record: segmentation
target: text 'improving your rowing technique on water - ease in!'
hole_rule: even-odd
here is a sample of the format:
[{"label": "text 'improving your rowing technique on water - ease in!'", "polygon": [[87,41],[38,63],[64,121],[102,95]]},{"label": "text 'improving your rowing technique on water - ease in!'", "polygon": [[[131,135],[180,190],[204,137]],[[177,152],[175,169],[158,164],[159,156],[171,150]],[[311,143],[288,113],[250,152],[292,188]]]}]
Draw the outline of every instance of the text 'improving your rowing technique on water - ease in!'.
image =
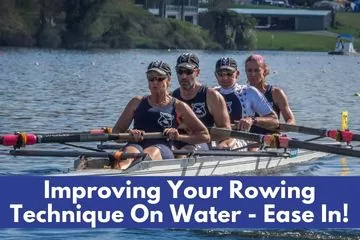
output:
[{"label": "text 'improving your rowing technique on water - ease in!'", "polygon": [[[89,177],[84,178],[69,178],[65,181],[60,178],[41,178],[41,188],[25,198],[10,202],[8,206],[9,215],[14,224],[37,227],[41,225],[52,227],[89,227],[93,228],[102,227],[195,227],[259,227],[312,227],[316,226],[333,227],[343,227],[350,223],[350,209],[351,201],[345,201],[346,194],[331,194],[328,186],[315,180],[311,181],[294,177],[208,177],[199,178],[141,177],[118,178],[112,177]],[[86,183],[83,179],[90,179]]]}]

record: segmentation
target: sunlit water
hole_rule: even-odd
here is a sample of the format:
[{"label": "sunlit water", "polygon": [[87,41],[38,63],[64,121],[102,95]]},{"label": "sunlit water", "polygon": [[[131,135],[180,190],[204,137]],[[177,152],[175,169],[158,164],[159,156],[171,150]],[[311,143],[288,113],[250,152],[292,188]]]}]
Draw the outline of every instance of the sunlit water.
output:
[{"label": "sunlit water", "polygon": [[[105,126],[112,127],[128,101],[135,95],[143,95],[148,91],[145,71],[148,63],[153,60],[161,59],[174,66],[177,56],[183,51],[141,50],[98,50],[86,52],[74,51],[26,49],[6,49],[0,49],[0,133],[9,133],[17,131],[40,132],[83,131]],[[341,112],[347,110],[349,114],[349,129],[360,132],[360,97],[352,96],[360,90],[359,72],[360,66],[360,57],[352,56],[330,56],[324,53],[277,52],[261,52],[266,58],[271,70],[268,80],[271,84],[281,86],[287,94],[298,124],[314,127],[339,128]],[[0,239],[62,239],[70,235],[75,239],[112,239],[119,238],[142,239],[241,239],[360,239],[359,232],[355,230],[345,231],[295,230],[287,231],[201,230],[145,230],[118,229],[108,230],[40,230],[9,229],[0,231]],[[360,175],[360,158],[329,156],[304,164],[281,170],[273,174],[288,176],[301,175],[322,176],[326,175],[337,176]],[[0,156],[0,175],[19,174],[41,175],[62,172],[72,167],[73,159]],[[240,65],[241,75],[239,81],[245,84],[244,62],[250,52],[229,51],[223,52],[195,51],[199,56],[201,71],[200,81],[208,85],[216,85],[214,74],[214,66],[217,59],[225,55],[236,59]],[[44,144],[36,147],[50,150],[59,149],[69,149],[69,147],[55,144]],[[176,75],[172,81],[172,90],[178,86]]]}]

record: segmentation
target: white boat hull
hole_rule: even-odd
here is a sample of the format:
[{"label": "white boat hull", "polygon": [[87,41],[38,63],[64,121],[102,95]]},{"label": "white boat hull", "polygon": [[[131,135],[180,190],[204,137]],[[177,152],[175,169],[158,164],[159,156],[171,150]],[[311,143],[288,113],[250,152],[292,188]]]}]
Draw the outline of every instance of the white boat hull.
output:
[{"label": "white boat hull", "polygon": [[196,157],[180,159],[176,159],[156,161],[146,160],[135,164],[126,170],[108,169],[89,169],[73,171],[66,173],[67,176],[89,176],[93,175],[116,176],[201,176],[224,175],[236,175],[248,173],[255,173],[260,171],[273,170],[283,167],[287,167],[296,164],[305,162],[328,155],[327,153],[299,150],[298,155],[294,157],[256,157],[252,156],[248,157],[222,157],[216,156]]}]

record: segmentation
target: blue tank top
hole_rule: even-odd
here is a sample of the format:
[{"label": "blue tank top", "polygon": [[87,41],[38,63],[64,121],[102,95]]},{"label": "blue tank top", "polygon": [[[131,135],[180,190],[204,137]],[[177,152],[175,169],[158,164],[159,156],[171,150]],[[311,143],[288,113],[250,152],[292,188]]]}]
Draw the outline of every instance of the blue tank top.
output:
[{"label": "blue tank top", "polygon": [[196,115],[202,122],[206,127],[210,127],[214,126],[214,119],[207,106],[206,99],[208,87],[204,86],[201,86],[195,97],[189,100],[184,100],[181,96],[180,92],[180,88],[177,89],[173,91],[172,96],[188,104],[192,109]]},{"label": "blue tank top", "polygon": [[[177,128],[178,125],[175,108],[176,100],[175,98],[172,98],[172,103],[162,107],[155,107],[151,106],[148,100],[148,96],[144,96],[141,101],[134,113],[134,129],[144,130],[146,132],[163,132],[167,128]],[[146,145],[164,144],[170,147],[170,143],[165,139],[145,139],[145,140],[135,144]]]},{"label": "blue tank top", "polygon": [[[235,120],[240,120],[242,117],[242,108],[243,110],[242,102],[240,102],[244,100],[238,98],[238,96],[234,93],[236,92],[232,92],[228,94],[221,93],[220,91],[219,91],[222,95],[224,97],[227,107],[228,111],[230,115],[231,123],[234,123]],[[221,89],[217,89],[219,90]]]},{"label": "blue tank top", "polygon": [[142,97],[142,99],[134,114],[134,129],[144,130],[146,132],[161,132],[167,128],[177,128],[178,124],[177,123],[175,107],[176,99],[172,97],[172,103],[162,107],[155,107],[151,106],[148,100],[148,96]]},{"label": "blue tank top", "polygon": [[[273,100],[272,91],[273,86],[272,85],[268,85],[266,90],[264,94],[265,98],[266,98],[270,105],[276,113],[277,114],[279,119],[280,119],[280,110],[279,108]],[[257,126],[252,126],[250,130],[250,132],[254,133],[263,134],[263,135],[268,134],[278,133],[278,131],[274,131],[268,130],[264,128]],[[257,114],[255,114],[255,116],[260,116]]]},{"label": "blue tank top", "polygon": [[276,103],[275,103],[273,99],[272,92],[273,87],[274,86],[268,85],[265,93],[264,94],[265,97],[270,104],[271,106],[278,116],[279,120],[280,118],[280,109]]}]

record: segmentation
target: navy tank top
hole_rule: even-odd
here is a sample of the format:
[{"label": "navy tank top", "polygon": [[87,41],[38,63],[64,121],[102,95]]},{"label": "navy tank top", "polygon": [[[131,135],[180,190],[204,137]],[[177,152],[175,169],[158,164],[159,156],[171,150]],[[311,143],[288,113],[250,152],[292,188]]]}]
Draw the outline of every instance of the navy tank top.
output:
[{"label": "navy tank top", "polygon": [[176,115],[175,107],[176,99],[172,98],[172,103],[162,107],[155,107],[151,106],[148,100],[148,96],[142,97],[142,99],[134,114],[134,129],[144,130],[146,132],[161,132],[167,128],[177,128],[178,124],[177,122]]},{"label": "navy tank top", "polygon": [[[235,120],[240,120],[242,117],[242,105],[241,101],[238,97],[234,91],[232,93],[226,94],[220,92],[224,98],[227,106],[228,111],[230,115],[231,123],[234,123]],[[218,90],[220,90],[219,88]]]},{"label": "navy tank top", "polygon": [[207,106],[206,99],[208,87],[202,85],[194,98],[188,100],[184,100],[181,96],[180,92],[180,88],[177,89],[173,91],[172,96],[188,104],[196,115],[202,122],[206,127],[210,127],[214,126],[214,119]]},{"label": "navy tank top", "polygon": [[[175,108],[176,100],[175,98],[172,98],[172,103],[162,107],[155,107],[151,106],[148,100],[148,96],[144,96],[141,101],[134,113],[134,129],[144,130],[146,132],[163,132],[167,128],[177,128],[178,125]],[[160,144],[164,144],[170,148],[171,148],[171,143],[165,139],[146,139],[141,142],[128,142],[138,144],[144,147],[145,146]]]},{"label": "navy tank top", "polygon": [[272,92],[273,87],[272,85],[268,85],[265,93],[264,94],[265,97],[270,104],[270,105],[276,113],[277,114],[279,119],[280,119],[280,109],[276,103],[275,103],[273,99]]},{"label": "navy tank top", "polygon": [[[275,103],[273,99],[272,92],[273,87],[272,85],[268,85],[266,90],[264,94],[265,98],[266,98],[270,105],[276,113],[277,114],[279,119],[280,119],[280,110],[276,103]],[[263,134],[263,135],[268,134],[278,133],[277,131],[273,131],[257,126],[252,126],[250,130],[250,132],[254,133]],[[257,114],[255,114],[255,116],[260,116]]]}]

